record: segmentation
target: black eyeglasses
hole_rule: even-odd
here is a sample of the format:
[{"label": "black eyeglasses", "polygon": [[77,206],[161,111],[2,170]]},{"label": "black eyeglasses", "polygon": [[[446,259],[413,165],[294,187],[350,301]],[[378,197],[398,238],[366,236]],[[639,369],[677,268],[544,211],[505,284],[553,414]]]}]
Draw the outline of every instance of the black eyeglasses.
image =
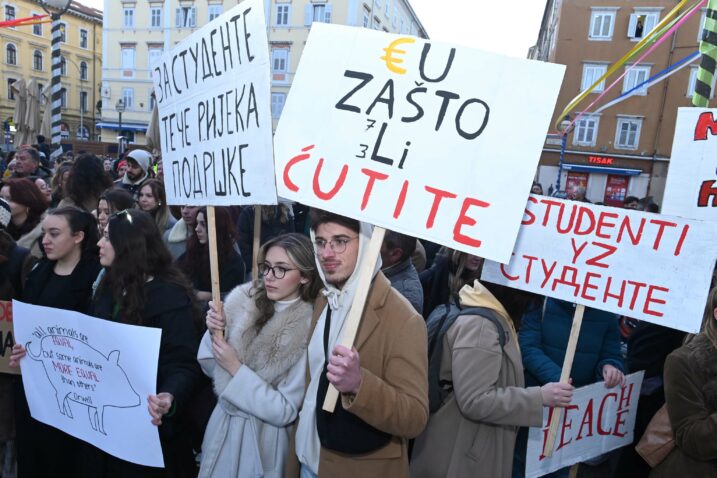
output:
[{"label": "black eyeglasses", "polygon": [[358,236],[351,238],[347,238],[341,237],[332,239],[328,241],[321,239],[316,239],[314,242],[314,246],[317,253],[323,251],[328,244],[332,251],[339,254],[345,252],[348,243],[358,238]]},{"label": "black eyeglasses", "polygon": [[292,271],[297,269],[293,269],[280,266],[270,266],[266,263],[258,264],[258,271],[262,276],[267,277],[270,271],[276,279],[283,279],[288,271]]}]

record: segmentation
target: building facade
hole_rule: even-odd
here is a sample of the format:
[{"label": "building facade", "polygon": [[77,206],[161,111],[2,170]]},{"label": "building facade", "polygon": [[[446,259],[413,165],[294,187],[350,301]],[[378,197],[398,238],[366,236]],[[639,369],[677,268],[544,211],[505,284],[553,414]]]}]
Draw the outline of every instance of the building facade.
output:
[{"label": "building facade", "polygon": [[[237,4],[239,0],[104,0],[104,59],[102,89],[104,107],[102,118],[102,140],[112,142],[117,140],[120,116],[116,108],[118,100],[122,99],[126,110],[122,114],[122,136],[137,144],[145,144],[144,136],[153,107],[151,70],[149,66],[163,53],[197,29]],[[264,0],[272,67],[272,89],[271,108],[275,128],[282,110],[312,24],[316,22],[327,22],[413,35],[427,38],[426,32],[407,0]]]},{"label": "building facade", "polygon": [[[70,8],[61,18],[63,37],[61,52],[63,62],[61,83],[63,91],[62,122],[62,138],[92,139],[96,137],[96,120],[99,116],[99,92],[102,58],[102,12],[73,1]],[[51,23],[40,24],[0,29],[0,38],[2,45],[2,92],[0,96],[0,119],[14,130],[12,118],[17,100],[9,85],[23,78],[27,85],[34,78],[39,85],[40,91],[50,85],[52,72],[51,43]],[[39,2],[32,0],[4,0],[2,4],[2,20],[11,20],[46,14]],[[9,146],[12,136],[6,134],[4,140],[5,147]]]},{"label": "building facade", "polygon": [[[537,178],[546,193],[555,191],[560,170],[560,189],[569,193],[583,186],[590,201],[620,206],[626,196],[651,197],[660,205],[670,158],[678,107],[690,106],[699,57],[689,65],[650,87],[638,89],[636,94],[598,114],[585,114],[577,120],[563,148],[562,138],[548,134],[541,158]],[[566,105],[577,95],[588,88],[656,26],[678,3],[672,0],[551,0],[547,4],[537,44],[532,48],[529,56],[534,59],[564,64],[567,68],[551,125],[567,119],[558,117]],[[575,110],[569,111],[567,120],[573,120],[614,82],[618,82],[589,111],[616,99],[658,73],[670,68],[697,51],[705,16],[703,10],[697,12],[638,65],[628,71],[633,64],[629,62],[597,87]]]}]

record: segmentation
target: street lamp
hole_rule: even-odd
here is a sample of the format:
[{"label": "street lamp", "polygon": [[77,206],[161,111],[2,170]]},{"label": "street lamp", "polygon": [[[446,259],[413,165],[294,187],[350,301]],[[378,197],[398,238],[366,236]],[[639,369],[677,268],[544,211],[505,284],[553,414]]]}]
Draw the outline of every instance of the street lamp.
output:
[{"label": "street lamp", "polygon": [[60,155],[62,151],[61,144],[61,54],[60,47],[62,36],[60,18],[70,7],[72,0],[40,0],[39,3],[52,20],[52,40],[51,44],[52,64],[51,92],[52,114],[52,125],[51,142],[53,149],[51,156],[53,158]]},{"label": "street lamp", "polygon": [[561,144],[561,149],[559,159],[559,165],[557,178],[556,183],[556,191],[559,193],[561,185],[561,177],[563,169],[564,159],[565,152],[567,144],[567,136],[572,130],[575,125],[571,126],[570,118],[567,114],[560,124]]},{"label": "street lamp", "polygon": [[122,98],[119,98],[115,105],[115,108],[119,115],[118,120],[119,126],[118,133],[119,149],[118,154],[121,154],[123,151],[123,147],[122,124],[122,114],[125,110],[125,106],[124,102]]}]

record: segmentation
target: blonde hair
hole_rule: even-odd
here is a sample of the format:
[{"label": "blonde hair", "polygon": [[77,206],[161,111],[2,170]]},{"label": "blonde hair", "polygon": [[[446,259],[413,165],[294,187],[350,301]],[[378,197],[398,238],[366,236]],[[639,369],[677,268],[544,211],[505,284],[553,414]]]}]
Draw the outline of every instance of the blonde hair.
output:
[{"label": "blonde hair", "polygon": [[454,297],[467,284],[472,285],[475,280],[480,278],[482,268],[482,264],[476,271],[472,271],[466,268],[466,264],[469,254],[460,251],[448,249],[450,262],[449,271],[449,282],[450,298]]}]

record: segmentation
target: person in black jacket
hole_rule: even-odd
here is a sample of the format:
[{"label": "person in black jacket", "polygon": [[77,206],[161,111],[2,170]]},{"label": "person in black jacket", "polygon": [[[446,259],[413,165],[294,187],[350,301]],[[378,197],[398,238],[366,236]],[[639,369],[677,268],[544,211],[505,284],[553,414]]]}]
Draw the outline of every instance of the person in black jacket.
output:
[{"label": "person in black jacket", "polygon": [[91,314],[100,318],[128,324],[158,328],[162,330],[159,354],[156,394],[148,397],[148,419],[158,426],[165,462],[165,469],[147,467],[127,462],[88,445],[83,462],[82,476],[95,477],[196,476],[196,467],[191,447],[191,437],[187,430],[187,406],[201,373],[195,358],[198,350],[198,335],[193,320],[201,321],[193,297],[191,286],[174,264],[151,215],[139,210],[125,210],[111,216],[100,242],[100,262],[107,270],[98,285],[91,308]]},{"label": "person in black jacket", "polygon": [[[97,225],[93,214],[74,207],[66,207],[51,211],[42,222],[42,245],[46,257],[39,261],[29,274],[22,295],[22,301],[31,304],[86,313],[90,302],[92,285],[100,269],[97,257]],[[58,463],[62,463],[63,471],[69,476],[76,476],[78,452],[80,441],[61,431],[37,421],[31,417],[21,378],[19,376],[14,388],[15,406],[18,477],[33,477],[56,476]],[[11,365],[18,365],[25,354],[25,348],[19,344],[14,345],[11,357]]]}]

